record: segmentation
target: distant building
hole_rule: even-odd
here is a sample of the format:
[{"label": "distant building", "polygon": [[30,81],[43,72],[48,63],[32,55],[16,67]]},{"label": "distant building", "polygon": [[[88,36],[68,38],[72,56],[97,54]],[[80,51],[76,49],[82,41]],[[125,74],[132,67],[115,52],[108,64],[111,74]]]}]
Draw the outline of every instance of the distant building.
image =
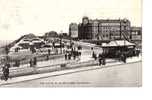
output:
[{"label": "distant building", "polygon": [[79,24],[78,27],[78,38],[81,39],[92,39],[92,22],[91,24],[88,17],[83,17],[82,21],[83,22]]},{"label": "distant building", "polygon": [[23,36],[25,40],[26,39],[30,39],[37,38],[37,36],[32,33],[28,33],[30,34],[27,34]]},{"label": "distant building", "polygon": [[53,31],[52,31],[45,33],[45,35],[43,36],[48,37],[58,37],[58,36],[57,32]]},{"label": "distant building", "polygon": [[78,38],[78,25],[75,23],[71,23],[69,26],[69,33],[70,37],[74,38]]},{"label": "distant building", "polygon": [[133,40],[137,41],[135,40],[141,40],[142,38],[142,28],[140,27],[131,27],[131,40],[135,41]]},{"label": "distant building", "polygon": [[44,36],[43,36],[45,41],[55,41],[58,37],[58,33],[55,31],[51,31],[46,33],[45,32]]},{"label": "distant building", "polygon": [[37,49],[41,48],[45,43],[44,42],[42,38],[41,40],[38,36],[34,36],[36,35],[29,33],[31,34],[27,34],[23,36],[17,40],[15,41],[14,45],[11,46],[9,51],[11,52],[15,52],[22,51],[23,54],[25,53],[23,51],[28,51],[30,47],[33,47]]},{"label": "distant building", "polygon": [[125,39],[130,39],[131,31],[130,33],[131,24],[130,26],[130,21],[127,19],[92,19],[94,20],[87,18],[89,17],[83,17],[82,20],[82,24],[81,22],[78,26],[78,37],[79,39],[83,39],[100,40],[109,40],[120,39],[127,38]]}]

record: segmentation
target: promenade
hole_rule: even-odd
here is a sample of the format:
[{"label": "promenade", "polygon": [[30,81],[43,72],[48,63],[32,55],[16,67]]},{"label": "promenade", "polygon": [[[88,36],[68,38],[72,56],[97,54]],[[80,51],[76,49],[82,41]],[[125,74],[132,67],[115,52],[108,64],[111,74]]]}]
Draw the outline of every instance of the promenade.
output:
[{"label": "promenade", "polygon": [[[68,61],[68,64],[66,60],[56,61],[56,65],[51,65],[49,61],[39,62],[38,66],[37,66],[34,68],[30,68],[22,66],[23,67],[15,69],[10,69],[11,72],[10,73],[13,77],[9,79],[7,80],[9,81],[0,81],[0,85],[2,86],[6,84],[11,84],[21,82],[33,80],[47,77],[52,76],[58,76],[63,75],[67,73],[72,73],[81,71],[86,70],[91,70],[95,68],[104,68],[112,66],[126,65],[122,62],[120,62],[113,60],[110,59],[106,60],[107,64],[103,66],[99,66],[98,63],[98,61],[96,61],[90,57],[89,59],[85,59],[84,61],[85,56],[82,56],[83,59],[78,61],[74,61],[72,60]],[[127,60],[127,64],[131,63],[140,62],[141,62],[141,56],[137,57],[129,58]],[[66,63],[66,67],[64,68],[61,67],[61,63],[64,64]]]}]

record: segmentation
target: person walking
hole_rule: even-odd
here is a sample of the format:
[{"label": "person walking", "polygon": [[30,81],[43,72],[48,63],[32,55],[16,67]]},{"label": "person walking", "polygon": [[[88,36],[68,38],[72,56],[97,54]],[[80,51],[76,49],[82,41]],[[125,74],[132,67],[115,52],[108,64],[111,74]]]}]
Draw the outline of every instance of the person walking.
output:
[{"label": "person walking", "polygon": [[71,53],[72,52],[68,53],[68,60],[71,60]]},{"label": "person walking", "polygon": [[9,77],[9,67],[8,67],[5,65],[2,69],[3,74],[2,79],[5,79],[3,80],[7,81]]},{"label": "person walking", "polygon": [[76,57],[76,51],[73,51],[73,58],[75,61]]},{"label": "person walking", "polygon": [[65,54],[65,60],[67,60],[67,51]]},{"label": "person walking", "polygon": [[31,58],[30,60],[29,64],[30,62],[30,67],[33,67],[33,60]]},{"label": "person walking", "polygon": [[48,54],[46,56],[46,60],[49,60],[49,56],[51,55],[51,51],[52,50],[48,49]]},{"label": "person walking", "polygon": [[7,81],[9,77],[9,67],[10,66],[6,65],[6,70],[5,75],[6,79],[5,77],[6,80],[4,81]]},{"label": "person walking", "polygon": [[48,54],[50,57],[51,52],[50,48],[49,50],[48,48]]},{"label": "person walking", "polygon": [[92,46],[91,48],[92,54],[92,58],[94,58],[94,54],[95,54]]},{"label": "person walking", "polygon": [[126,63],[126,62],[127,57],[125,53],[124,55],[124,63]]},{"label": "person walking", "polygon": [[97,56],[94,52],[94,57],[93,57],[96,61],[97,57]]},{"label": "person walking", "polygon": [[125,54],[121,54],[121,59],[125,64],[126,62],[126,55]]},{"label": "person walking", "polygon": [[94,54],[95,54],[93,50],[92,54],[92,58],[94,58]]},{"label": "person walking", "polygon": [[49,60],[49,55],[46,55],[46,60]]},{"label": "person walking", "polygon": [[102,63],[102,54],[99,54],[98,58],[99,64],[100,66]]},{"label": "person walking", "polygon": [[33,63],[35,67],[37,64],[37,59],[38,58],[34,57],[34,60]]},{"label": "person walking", "polygon": [[18,60],[15,61],[15,66],[18,67],[20,66],[20,61]]},{"label": "person walking", "polygon": [[2,73],[1,80],[5,80],[5,66],[3,66],[2,69]]}]

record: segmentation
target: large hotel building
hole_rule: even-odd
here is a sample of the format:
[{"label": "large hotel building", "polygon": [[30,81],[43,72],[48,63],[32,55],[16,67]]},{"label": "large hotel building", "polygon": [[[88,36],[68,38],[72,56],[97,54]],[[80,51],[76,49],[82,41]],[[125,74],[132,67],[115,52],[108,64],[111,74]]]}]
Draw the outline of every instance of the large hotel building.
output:
[{"label": "large hotel building", "polygon": [[[139,33],[141,33],[141,29],[140,27],[135,29],[136,28],[132,28],[131,25],[130,21],[127,19],[92,19],[94,20],[87,18],[89,17],[83,17],[82,19],[82,23],[77,24],[73,24],[72,23],[71,27],[69,27],[69,33],[76,33],[74,34],[78,33],[78,39],[96,40],[109,40],[124,39],[124,38],[129,40],[132,39],[132,29],[134,29],[133,32],[135,32],[135,31]],[[78,29],[75,28],[75,27],[79,27],[78,28]],[[73,32],[77,30],[78,32]],[[72,25],[74,25],[74,26],[72,26]],[[141,34],[140,35],[141,37]]]},{"label": "large hotel building", "polygon": [[130,36],[131,32],[131,28],[130,21],[126,19],[120,20],[122,19],[115,20],[117,19],[112,20],[114,19],[98,19],[92,20],[87,17],[83,17],[82,21],[83,22],[78,25],[78,34],[79,32],[78,37],[81,39],[85,39],[102,40],[109,40],[118,39],[127,38],[127,39],[131,38]]}]

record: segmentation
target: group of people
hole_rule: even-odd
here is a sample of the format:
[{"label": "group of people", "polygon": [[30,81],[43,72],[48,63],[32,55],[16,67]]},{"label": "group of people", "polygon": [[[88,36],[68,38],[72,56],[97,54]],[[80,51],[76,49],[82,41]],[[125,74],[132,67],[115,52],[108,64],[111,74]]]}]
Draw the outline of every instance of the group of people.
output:
[{"label": "group of people", "polygon": [[34,58],[29,60],[31,61],[28,63],[30,63],[30,67],[35,67],[37,64],[37,58],[35,56]]},{"label": "group of people", "polygon": [[121,54],[120,56],[120,60],[124,62],[125,64],[126,62],[127,56],[125,55],[127,54]]},{"label": "group of people", "polygon": [[2,73],[1,79],[7,81],[9,77],[9,71],[10,65],[11,64],[7,63],[2,67],[2,69],[3,75]]},{"label": "group of people", "polygon": [[95,58],[93,59],[98,60],[100,66],[101,65],[105,65],[106,63],[106,59],[103,53],[99,53],[99,55],[98,55],[94,52],[93,48],[91,48],[92,52],[92,58]]},{"label": "group of people", "polygon": [[[105,65],[106,64],[106,57],[110,57],[105,52],[99,53],[98,57],[97,54],[94,51],[92,52],[92,58],[94,58],[96,60],[98,59],[99,62],[99,65],[103,64],[102,65]],[[123,53],[118,51],[116,55],[116,58],[118,58],[119,61],[123,61],[125,64],[127,59],[127,54],[126,53]],[[92,49],[93,50],[93,49]]]},{"label": "group of people", "polygon": [[81,54],[81,52],[79,48],[78,49],[74,48],[71,48],[71,50],[66,50],[65,55],[65,60],[71,60],[73,56],[73,60],[76,60],[78,57],[78,60],[80,60]]},{"label": "group of people", "polygon": [[97,58],[97,54],[93,51],[92,55],[92,59],[93,57],[96,61],[98,58],[99,65],[102,65],[100,64],[105,65],[106,64],[106,60],[103,54],[100,53]]},{"label": "group of people", "polygon": [[68,52],[68,50],[65,54],[65,60],[71,60],[73,56],[74,61],[75,59],[76,61],[76,58],[80,59],[81,53],[81,52],[76,51],[72,51]]}]

